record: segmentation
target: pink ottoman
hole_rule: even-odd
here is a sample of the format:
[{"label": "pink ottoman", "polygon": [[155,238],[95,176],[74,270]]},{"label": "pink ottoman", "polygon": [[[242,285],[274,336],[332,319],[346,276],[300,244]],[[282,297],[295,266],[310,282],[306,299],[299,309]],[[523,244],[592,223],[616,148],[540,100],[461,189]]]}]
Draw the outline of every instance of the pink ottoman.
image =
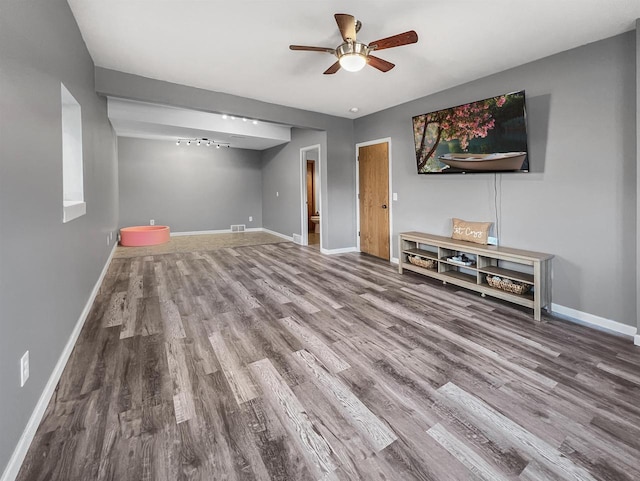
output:
[{"label": "pink ottoman", "polygon": [[168,242],[170,238],[170,230],[168,226],[133,226],[119,229],[121,238],[120,244],[123,246],[133,247],[138,246],[148,246],[162,244]]}]

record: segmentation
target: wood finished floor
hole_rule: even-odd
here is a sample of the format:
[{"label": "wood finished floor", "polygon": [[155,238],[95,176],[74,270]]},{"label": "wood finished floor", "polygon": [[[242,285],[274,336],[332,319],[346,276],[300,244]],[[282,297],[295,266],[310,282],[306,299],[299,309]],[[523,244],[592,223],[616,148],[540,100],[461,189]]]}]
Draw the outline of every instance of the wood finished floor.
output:
[{"label": "wood finished floor", "polygon": [[630,341],[551,318],[535,324],[529,313],[466,292],[443,287],[414,274],[398,275],[393,265],[357,253],[327,257],[312,249],[284,243],[114,260],[19,474],[18,480],[386,480],[640,480],[640,351]]}]

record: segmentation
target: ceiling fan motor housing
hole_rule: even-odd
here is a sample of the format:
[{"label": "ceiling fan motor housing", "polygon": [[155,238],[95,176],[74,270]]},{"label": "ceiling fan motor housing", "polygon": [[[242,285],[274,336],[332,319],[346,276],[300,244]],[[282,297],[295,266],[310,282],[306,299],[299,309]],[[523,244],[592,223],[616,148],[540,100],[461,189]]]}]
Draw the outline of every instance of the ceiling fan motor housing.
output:
[{"label": "ceiling fan motor housing", "polygon": [[366,57],[369,53],[370,50],[367,45],[359,42],[345,42],[336,48],[336,55],[338,59],[345,55],[351,55],[355,54],[360,55]]}]

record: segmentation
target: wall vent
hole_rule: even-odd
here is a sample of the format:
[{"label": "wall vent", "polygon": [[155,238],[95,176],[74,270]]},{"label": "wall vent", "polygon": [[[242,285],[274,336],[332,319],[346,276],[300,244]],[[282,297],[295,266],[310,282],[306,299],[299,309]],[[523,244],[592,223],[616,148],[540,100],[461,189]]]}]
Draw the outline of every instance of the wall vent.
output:
[{"label": "wall vent", "polygon": [[246,225],[231,225],[231,232],[244,232],[246,228]]}]

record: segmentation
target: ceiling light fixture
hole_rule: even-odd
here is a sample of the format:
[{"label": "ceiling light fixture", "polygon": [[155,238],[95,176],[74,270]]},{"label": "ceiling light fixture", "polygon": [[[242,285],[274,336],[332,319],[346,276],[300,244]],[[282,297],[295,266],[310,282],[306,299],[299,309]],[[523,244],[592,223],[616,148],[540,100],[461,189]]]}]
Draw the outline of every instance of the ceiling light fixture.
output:
[{"label": "ceiling light fixture", "polygon": [[359,110],[359,108],[357,107],[353,107],[349,109],[349,112],[353,113],[357,113]]},{"label": "ceiling light fixture", "polygon": [[224,120],[230,119],[231,120],[241,119],[244,122],[250,122],[254,125],[258,125],[258,120],[252,119],[245,117],[237,117],[232,115],[224,114],[220,117]]},{"label": "ceiling light fixture", "polygon": [[208,147],[209,147],[215,144],[216,148],[225,147],[229,148],[230,144],[227,142],[217,142],[217,141],[205,138],[191,138],[187,139],[183,138],[177,139],[176,144],[178,147],[184,143],[189,147],[193,141],[199,146],[203,143]]},{"label": "ceiling light fixture", "polygon": [[356,72],[361,70],[366,65],[367,61],[366,57],[368,48],[365,44],[349,41],[341,45],[335,50],[339,60],[340,66],[344,69],[350,72]]}]

